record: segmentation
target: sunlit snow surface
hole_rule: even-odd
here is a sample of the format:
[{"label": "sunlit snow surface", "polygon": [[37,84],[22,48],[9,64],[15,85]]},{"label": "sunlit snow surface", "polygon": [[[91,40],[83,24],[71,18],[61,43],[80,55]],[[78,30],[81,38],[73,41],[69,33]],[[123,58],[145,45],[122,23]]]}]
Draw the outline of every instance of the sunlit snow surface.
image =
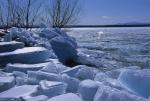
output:
[{"label": "sunlit snow surface", "polygon": [[[126,66],[135,65],[142,67],[150,67],[150,28],[146,27],[141,27],[137,28],[131,27],[133,28],[75,28],[69,29],[68,34],[71,36],[75,37],[78,43],[79,48],[85,53],[91,57],[95,57],[97,59],[102,59],[104,63],[111,64],[108,66],[104,65],[107,67],[118,68]],[[101,57],[99,56],[98,58],[99,53],[96,52],[102,52],[107,53],[103,56]],[[93,54],[95,50],[95,55],[93,55]],[[92,53],[91,51],[92,49]]]}]

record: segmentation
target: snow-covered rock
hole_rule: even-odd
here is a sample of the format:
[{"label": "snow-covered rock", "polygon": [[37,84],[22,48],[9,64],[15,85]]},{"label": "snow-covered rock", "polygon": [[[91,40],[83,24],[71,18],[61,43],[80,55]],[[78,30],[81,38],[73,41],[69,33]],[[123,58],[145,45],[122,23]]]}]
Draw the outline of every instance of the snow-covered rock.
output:
[{"label": "snow-covered rock", "polygon": [[19,71],[22,72],[27,73],[27,71],[37,71],[43,68],[45,66],[43,66],[39,64],[7,64],[6,68],[5,69],[6,73],[7,72]]},{"label": "snow-covered rock", "polygon": [[8,76],[6,77],[0,77],[0,92],[2,92],[11,88],[14,86],[15,86],[15,78],[12,76]]},{"label": "snow-covered rock", "polygon": [[99,86],[98,85],[95,81],[89,80],[86,80],[82,81],[79,85],[79,87],[78,91],[81,98],[85,101],[93,101],[95,95]]},{"label": "snow-covered rock", "polygon": [[52,46],[52,48],[54,52],[57,56],[60,62],[61,62],[65,64],[69,64],[69,62],[74,62],[77,58],[77,51],[75,45],[71,44],[73,43],[69,41],[71,40],[67,37],[58,36],[54,38],[50,41],[50,42]]},{"label": "snow-covered rock", "polygon": [[61,78],[60,75],[52,73],[49,73],[40,71],[34,72],[36,71],[28,71],[28,83],[31,84],[37,84],[42,80],[55,81],[60,81]]},{"label": "snow-covered rock", "polygon": [[47,101],[83,101],[75,94],[71,93],[67,93],[67,94],[60,95],[52,98]]},{"label": "snow-covered rock", "polygon": [[50,62],[47,66],[44,67],[41,71],[50,73],[54,73],[59,74],[63,71],[69,68],[70,67],[67,67],[59,63]]},{"label": "snow-covered rock", "polygon": [[72,77],[76,77],[76,73],[82,68],[85,66],[80,65],[78,66],[76,66],[72,68],[67,69],[62,72],[62,74],[66,74]]},{"label": "snow-covered rock", "polygon": [[0,101],[22,101],[22,98],[27,96],[31,96],[32,94],[36,93],[37,89],[38,86],[36,85],[33,86],[29,85],[22,85],[24,86],[20,86],[12,88],[1,93],[0,94]]},{"label": "snow-covered rock", "polygon": [[94,101],[147,101],[147,100],[143,98],[129,93],[122,91],[116,89],[108,86],[100,85],[99,84],[99,88],[94,98]]},{"label": "snow-covered rock", "polygon": [[23,100],[28,101],[44,101],[48,100],[48,97],[44,95],[38,95],[40,96],[31,97]]},{"label": "snow-covered rock", "polygon": [[118,79],[122,86],[132,92],[140,96],[142,96],[148,98],[150,95],[150,85],[149,87],[150,83],[150,70],[148,69],[144,69],[142,70],[128,70],[124,71],[120,74],[119,79]]},{"label": "snow-covered rock", "polygon": [[24,43],[20,42],[12,41],[8,42],[0,42],[0,53],[5,52],[9,52],[13,51],[17,49],[23,48],[24,47]]},{"label": "snow-covered rock", "polygon": [[1,53],[0,54],[0,62],[11,63],[26,63],[24,64],[31,63],[39,63],[47,61],[45,60],[51,57],[51,53],[46,49],[41,47],[26,47],[28,48],[18,49],[16,50],[11,52]]},{"label": "snow-covered rock", "polygon": [[67,88],[66,92],[76,93],[79,86],[80,81],[78,79],[71,77],[66,74],[63,74],[62,77],[62,81],[66,83],[67,84]]},{"label": "snow-covered rock", "polygon": [[43,94],[49,97],[52,97],[63,94],[66,92],[67,85],[61,82],[47,81],[44,80],[40,82],[39,87],[39,93],[42,94]]}]

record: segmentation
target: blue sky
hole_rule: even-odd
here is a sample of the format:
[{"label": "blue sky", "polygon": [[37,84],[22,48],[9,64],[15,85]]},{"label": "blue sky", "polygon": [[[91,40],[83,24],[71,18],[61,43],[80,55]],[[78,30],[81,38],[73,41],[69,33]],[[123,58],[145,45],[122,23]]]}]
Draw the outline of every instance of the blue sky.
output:
[{"label": "blue sky", "polygon": [[150,22],[150,0],[80,0],[83,10],[80,17],[79,22],[81,24],[112,24],[116,23],[133,22]]}]

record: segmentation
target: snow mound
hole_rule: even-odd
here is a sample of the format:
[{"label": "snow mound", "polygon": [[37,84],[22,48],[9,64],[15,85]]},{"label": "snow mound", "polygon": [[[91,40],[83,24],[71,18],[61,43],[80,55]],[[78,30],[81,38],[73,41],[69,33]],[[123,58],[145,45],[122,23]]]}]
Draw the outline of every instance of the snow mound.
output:
[{"label": "snow mound", "polygon": [[81,98],[85,101],[93,101],[93,100],[98,88],[98,84],[94,81],[90,80],[86,80],[82,81],[79,85],[79,87],[78,91]]},{"label": "snow mound", "polygon": [[39,87],[40,92],[38,93],[43,94],[49,97],[52,97],[63,94],[66,92],[67,85],[61,82],[48,81],[44,81],[44,80],[40,82]]},{"label": "snow mound", "polygon": [[121,73],[119,77],[119,79],[118,79],[122,86],[129,90],[130,91],[140,96],[142,96],[148,98],[150,95],[150,86],[149,88],[150,82],[150,70],[148,69],[145,69],[141,70],[126,70]]},{"label": "snow mound", "polygon": [[68,76],[67,74],[63,74],[62,77],[62,81],[67,84],[67,88],[66,92],[76,93],[79,86],[80,81],[78,79]]},{"label": "snow mound", "polygon": [[0,101],[23,101],[21,99],[26,96],[30,96],[34,93],[36,92],[38,86],[36,85],[33,86],[29,85],[25,85],[21,86],[15,87],[1,93],[0,94]]},{"label": "snow mound", "polygon": [[141,97],[139,97],[135,95],[122,91],[116,89],[108,86],[100,85],[98,90],[94,98],[94,101],[147,101],[147,100]]},{"label": "snow mound", "polygon": [[7,77],[0,77],[0,92],[2,92],[11,88],[14,86],[15,86],[15,78],[13,76],[9,76]]},{"label": "snow mound", "polygon": [[19,71],[22,72],[27,73],[27,71],[37,71],[43,68],[45,66],[43,66],[39,64],[7,64],[6,68],[5,69],[6,73],[7,72]]},{"label": "snow mound", "polygon": [[14,51],[10,52],[2,53],[0,53],[0,62],[11,63],[26,63],[24,64],[32,63],[30,64],[34,63],[38,63],[45,62],[45,60],[51,57],[51,53],[46,49],[41,47],[28,47],[26,48],[18,49]]},{"label": "snow mound", "polygon": [[12,41],[10,42],[0,42],[0,53],[5,52],[9,52],[13,51],[17,49],[23,48],[24,47],[24,43],[20,42]]},{"label": "snow mound", "polygon": [[47,101],[83,101],[75,94],[71,93],[67,93],[67,94],[60,95],[52,98]]}]

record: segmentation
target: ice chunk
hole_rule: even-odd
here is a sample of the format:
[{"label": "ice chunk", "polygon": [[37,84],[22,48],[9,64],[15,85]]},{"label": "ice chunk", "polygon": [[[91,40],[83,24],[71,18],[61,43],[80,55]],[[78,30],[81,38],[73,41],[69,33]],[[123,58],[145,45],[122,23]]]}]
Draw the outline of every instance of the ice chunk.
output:
[{"label": "ice chunk", "polygon": [[14,85],[15,87],[15,78],[12,76],[8,76],[6,77],[0,77],[0,92],[7,90],[13,87]]},{"label": "ice chunk", "polygon": [[37,87],[39,86],[35,85],[33,86],[29,85],[25,85],[21,86],[15,87],[1,93],[0,94],[0,101],[22,101],[21,98],[26,96],[30,96],[31,95],[37,91]]},{"label": "ice chunk", "polygon": [[61,82],[47,81],[44,80],[40,82],[39,87],[39,93],[42,94],[43,94],[49,97],[52,97],[63,94],[66,92],[67,85]]},{"label": "ice chunk", "polygon": [[59,74],[63,71],[69,68],[59,63],[55,63],[51,62],[40,71],[51,73],[54,73]]},{"label": "ice chunk", "polygon": [[26,47],[28,48],[18,49],[12,52],[2,53],[0,55],[0,62],[13,63],[23,63],[27,64],[25,63],[32,63],[30,64],[35,63],[45,62],[45,60],[49,58],[51,55],[51,54],[47,49],[40,47]]},{"label": "ice chunk", "polygon": [[61,78],[60,75],[52,73],[49,73],[40,71],[34,72],[36,71],[28,71],[28,79],[29,77],[28,82],[30,84],[36,84],[40,82],[42,80],[55,81],[60,81]]},{"label": "ice chunk", "polygon": [[76,77],[80,79],[80,80],[91,79],[93,80],[96,74],[96,73],[94,69],[95,68],[88,67],[86,66],[80,69],[79,70],[76,74]]},{"label": "ice chunk", "polygon": [[96,81],[102,82],[107,80],[108,79],[110,78],[105,74],[106,73],[100,72],[98,73],[97,73],[94,79]]},{"label": "ice chunk", "polygon": [[78,79],[71,77],[66,74],[63,74],[62,77],[62,81],[66,83],[67,85],[67,92],[69,92],[76,93],[80,82]]},{"label": "ice chunk", "polygon": [[64,74],[64,73],[72,77],[75,77],[77,72],[80,71],[78,70],[84,67],[85,66],[80,65],[78,66],[74,66],[76,67],[70,68],[68,69],[63,71],[62,74]]},{"label": "ice chunk", "polygon": [[47,101],[48,99],[48,97],[44,95],[38,95],[40,96],[31,97],[23,100],[28,101]]},{"label": "ice chunk", "polygon": [[86,80],[82,81],[79,85],[79,89],[78,90],[79,94],[84,101],[93,101],[95,95],[99,86],[98,85],[95,81],[89,80]]},{"label": "ice chunk", "polygon": [[100,85],[98,90],[94,98],[94,101],[147,101],[147,100],[143,98],[129,93],[115,89],[116,88],[112,88],[108,86]]},{"label": "ice chunk", "polygon": [[43,68],[45,66],[43,66],[39,64],[7,64],[6,68],[5,69],[6,73],[7,72],[19,71],[22,72],[27,73],[27,71],[37,71]]},{"label": "ice chunk", "polygon": [[142,96],[148,98],[150,95],[150,85],[149,87],[150,83],[150,71],[149,69],[145,69],[143,70],[126,70],[121,73],[119,77],[119,80],[123,87],[124,87],[130,91],[140,96]]},{"label": "ice chunk", "polygon": [[13,51],[17,49],[23,48],[24,47],[24,43],[20,42],[12,41],[10,42],[0,42],[0,53],[5,52],[9,52]]},{"label": "ice chunk", "polygon": [[52,98],[47,101],[83,101],[75,94],[71,93],[67,93],[67,94],[60,95]]},{"label": "ice chunk", "polygon": [[59,36],[54,38],[50,41],[50,42],[52,46],[52,48],[54,51],[54,52],[57,56],[60,62],[65,63],[63,64],[68,64],[70,62],[74,62],[77,58],[77,51],[75,45],[71,45],[73,44],[68,40],[70,39],[65,37]]}]

